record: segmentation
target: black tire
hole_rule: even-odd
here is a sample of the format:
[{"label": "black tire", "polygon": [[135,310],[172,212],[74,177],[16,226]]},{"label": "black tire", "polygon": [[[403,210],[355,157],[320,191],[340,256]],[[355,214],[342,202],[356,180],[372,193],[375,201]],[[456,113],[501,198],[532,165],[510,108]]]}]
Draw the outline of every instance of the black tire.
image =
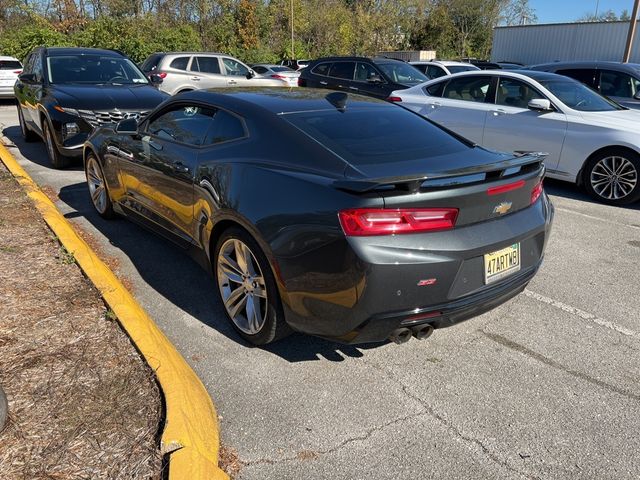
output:
[{"label": "black tire", "polygon": [[38,140],[39,138],[36,133],[29,129],[24,119],[22,109],[18,103],[17,110],[18,108],[19,126],[20,124],[22,138],[27,142],[33,142]]},{"label": "black tire", "polygon": [[640,157],[637,153],[621,148],[611,148],[592,156],[585,164],[582,174],[582,182],[587,193],[599,202],[612,205],[624,205],[632,203],[640,199]]},{"label": "black tire", "polygon": [[[96,157],[93,153],[89,153],[85,163],[85,175],[87,182],[90,197],[94,208],[101,217],[107,219],[111,219],[115,217],[113,206],[105,179],[102,167]],[[102,196],[98,199],[101,194]]]},{"label": "black tire", "polygon": [[43,130],[43,134],[45,145],[49,159],[53,167],[57,169],[62,169],[67,167],[71,162],[69,158],[64,156],[59,152],[48,121],[44,117],[42,121]]},{"label": "black tire", "polygon": [[[231,227],[222,233],[216,244],[212,258],[212,264],[217,292],[226,314],[234,329],[246,340],[255,345],[265,345],[285,337],[292,331],[284,319],[284,312],[274,276],[270,266],[261,248],[252,236],[244,230],[238,227]],[[223,296],[223,289],[230,284],[220,272],[219,268],[221,251],[223,247],[227,248],[230,242],[239,241],[247,247],[257,263],[264,282],[266,293],[266,299],[257,301],[264,305],[262,315],[263,323],[255,333],[248,333],[241,323],[233,318]],[[246,307],[239,309],[238,313],[244,312],[244,319],[250,318]],[[235,288],[231,288],[232,292],[245,288],[239,283],[234,283]],[[244,296],[250,301],[245,292]]]}]

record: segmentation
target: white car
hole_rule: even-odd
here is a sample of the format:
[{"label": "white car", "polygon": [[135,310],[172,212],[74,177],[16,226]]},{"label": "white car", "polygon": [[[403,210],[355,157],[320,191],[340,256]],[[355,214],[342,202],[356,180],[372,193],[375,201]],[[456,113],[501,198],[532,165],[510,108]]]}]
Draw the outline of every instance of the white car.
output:
[{"label": "white car", "polygon": [[410,64],[422,72],[431,80],[442,77],[447,75],[459,73],[467,71],[479,71],[479,68],[469,63],[453,61],[436,60],[432,61],[418,61],[410,62]]},{"label": "white car", "polygon": [[407,89],[394,91],[389,98],[484,147],[501,151],[533,151],[549,153],[545,161],[548,176],[582,185],[590,195],[602,202],[619,205],[634,202],[640,198],[640,111],[627,109],[609,100],[575,80],[548,72],[497,71],[466,72],[441,78]]},{"label": "white car", "polygon": [[276,79],[282,81],[287,87],[298,87],[298,78],[300,75],[300,71],[296,71],[284,65],[260,64],[256,64],[251,67],[257,75],[256,78]]},{"label": "white car", "polygon": [[14,98],[14,85],[19,75],[22,71],[23,67],[20,61],[13,57],[5,56],[0,56],[0,98]]}]

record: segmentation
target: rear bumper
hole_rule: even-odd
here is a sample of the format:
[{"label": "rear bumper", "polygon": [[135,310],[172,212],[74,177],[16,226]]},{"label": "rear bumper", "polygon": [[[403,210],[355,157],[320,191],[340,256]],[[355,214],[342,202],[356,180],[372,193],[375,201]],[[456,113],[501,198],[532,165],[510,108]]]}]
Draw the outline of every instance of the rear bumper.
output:
[{"label": "rear bumper", "polygon": [[0,98],[14,98],[15,94],[13,85],[9,86],[0,86]]}]

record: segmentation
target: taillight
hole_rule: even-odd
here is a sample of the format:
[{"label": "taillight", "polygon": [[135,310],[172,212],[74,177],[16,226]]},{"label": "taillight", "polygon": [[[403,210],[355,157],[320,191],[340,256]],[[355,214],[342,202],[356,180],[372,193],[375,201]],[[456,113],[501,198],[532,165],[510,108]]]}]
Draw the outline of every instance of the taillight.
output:
[{"label": "taillight", "polygon": [[364,236],[385,235],[434,231],[452,229],[455,225],[459,209],[453,208],[403,209],[378,209],[364,208],[339,211],[339,221],[346,236]]},{"label": "taillight", "polygon": [[15,74],[19,74],[18,75],[22,73],[22,70],[17,70],[12,72]]},{"label": "taillight", "polygon": [[286,79],[286,77],[282,75],[274,74],[270,76],[273,78],[280,79]]},{"label": "taillight", "polygon": [[297,83],[299,87],[303,87],[306,86],[304,80],[300,77],[298,77],[297,82]]},{"label": "taillight", "polygon": [[531,192],[531,199],[530,204],[534,204],[539,198],[541,195],[543,191],[543,181],[540,181],[539,183],[535,185]]},{"label": "taillight", "polygon": [[167,73],[165,72],[151,72],[151,74],[154,74],[158,76],[163,79],[167,77]]},{"label": "taillight", "polygon": [[519,181],[508,184],[487,188],[487,195],[496,195],[504,193],[518,189],[525,185],[525,180],[519,180]]},{"label": "taillight", "polygon": [[402,102],[402,98],[401,97],[393,96],[389,96],[386,100],[390,102]]}]

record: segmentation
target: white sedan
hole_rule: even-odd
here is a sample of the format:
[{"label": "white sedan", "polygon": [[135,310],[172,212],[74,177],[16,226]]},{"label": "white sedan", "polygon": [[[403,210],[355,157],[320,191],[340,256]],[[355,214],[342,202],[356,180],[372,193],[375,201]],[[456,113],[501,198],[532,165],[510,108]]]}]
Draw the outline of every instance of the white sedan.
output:
[{"label": "white sedan", "polygon": [[19,60],[13,57],[0,56],[0,98],[14,98],[14,85],[20,73],[22,73],[22,65]]},{"label": "white sedan", "polygon": [[636,110],[629,110],[607,99],[573,79],[555,74],[522,70],[518,71],[494,71],[466,72],[441,78],[407,89],[393,92],[388,100],[396,102],[487,148],[503,151],[536,151],[549,153],[546,162],[548,176],[582,185],[590,195],[606,204],[627,204],[640,199],[640,113]]}]

